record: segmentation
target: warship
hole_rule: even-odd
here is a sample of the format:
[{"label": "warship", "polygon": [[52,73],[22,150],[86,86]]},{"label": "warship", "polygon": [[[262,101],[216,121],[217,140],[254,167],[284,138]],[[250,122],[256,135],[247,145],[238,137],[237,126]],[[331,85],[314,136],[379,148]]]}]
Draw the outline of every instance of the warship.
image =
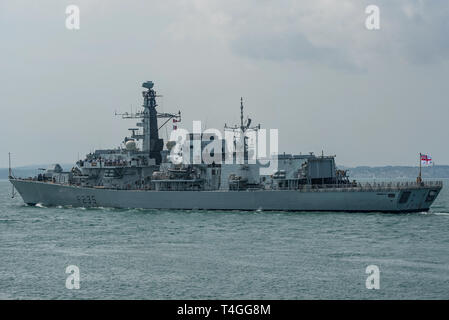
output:
[{"label": "warship", "polygon": [[[159,136],[160,129],[173,121],[173,132],[178,130],[177,123],[181,121],[181,113],[162,113],[157,110],[157,95],[152,81],[143,82],[143,111],[118,114],[125,119],[138,119],[137,128],[131,128],[129,136],[125,137],[119,148],[98,150],[88,154],[67,172],[60,165],[54,164],[34,177],[26,178],[15,177],[10,165],[9,180],[27,205],[164,209],[247,210],[290,211],[398,212],[419,212],[428,210],[442,189],[442,181],[424,181],[419,174],[417,181],[403,182],[361,183],[349,179],[347,171],[337,169],[334,156],[316,155],[312,153],[295,155],[275,152],[265,157],[276,164],[271,172],[259,161],[253,161],[254,152],[250,153],[249,132],[260,131],[260,125],[251,127],[251,119],[244,120],[242,99],[240,105],[240,124],[224,129],[234,134],[230,149],[225,139],[214,133],[199,133],[187,134],[183,145],[172,139],[165,143]],[[192,151],[197,149],[213,158],[213,162],[200,159]],[[162,125],[158,125],[158,119],[163,119]]]}]

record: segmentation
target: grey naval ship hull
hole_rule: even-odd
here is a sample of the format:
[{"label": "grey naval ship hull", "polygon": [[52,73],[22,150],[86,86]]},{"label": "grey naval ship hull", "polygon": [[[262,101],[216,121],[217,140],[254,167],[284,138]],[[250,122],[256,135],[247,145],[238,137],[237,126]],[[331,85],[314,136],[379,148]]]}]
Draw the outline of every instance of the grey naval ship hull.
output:
[{"label": "grey naval ship hull", "polygon": [[120,190],[73,186],[19,179],[9,179],[25,202],[29,205],[41,204],[46,206],[102,207],[125,208],[172,209],[238,210],[321,211],[372,212],[416,212],[427,211],[441,189],[440,185],[429,185],[423,186],[413,185],[409,187],[393,188],[349,188],[310,190],[265,190],[243,191],[159,191],[137,190]]}]

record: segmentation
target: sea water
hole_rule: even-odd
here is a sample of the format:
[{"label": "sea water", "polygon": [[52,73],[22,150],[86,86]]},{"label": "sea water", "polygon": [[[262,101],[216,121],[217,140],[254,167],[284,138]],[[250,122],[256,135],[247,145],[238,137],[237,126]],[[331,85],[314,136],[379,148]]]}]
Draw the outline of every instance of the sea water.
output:
[{"label": "sea water", "polygon": [[[189,211],[97,208],[93,209],[60,207],[26,206],[19,195],[11,199],[11,184],[4,180],[0,182],[0,299],[449,299],[449,179],[443,182],[445,186],[429,212],[402,214],[370,213],[293,212]],[[379,289],[367,289],[367,266],[378,266]],[[67,278],[74,275],[66,273],[67,266],[76,266],[79,271],[79,289],[70,289],[66,286]]]}]

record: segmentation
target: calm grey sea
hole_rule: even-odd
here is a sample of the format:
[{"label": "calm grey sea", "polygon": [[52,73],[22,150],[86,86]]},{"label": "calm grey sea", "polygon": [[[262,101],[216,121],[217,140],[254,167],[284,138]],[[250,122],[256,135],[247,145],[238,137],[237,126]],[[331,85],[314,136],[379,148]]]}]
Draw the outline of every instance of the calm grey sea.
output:
[{"label": "calm grey sea", "polygon": [[[312,213],[136,210],[28,207],[23,204],[20,197],[10,198],[11,187],[8,181],[0,181],[0,299],[257,299],[449,299],[449,180],[444,180],[445,187],[430,212],[407,214],[355,213]],[[69,264],[80,267],[80,290],[70,290],[65,287],[66,277],[65,269]],[[380,268],[380,290],[368,290],[365,286],[367,266],[375,264]]]}]

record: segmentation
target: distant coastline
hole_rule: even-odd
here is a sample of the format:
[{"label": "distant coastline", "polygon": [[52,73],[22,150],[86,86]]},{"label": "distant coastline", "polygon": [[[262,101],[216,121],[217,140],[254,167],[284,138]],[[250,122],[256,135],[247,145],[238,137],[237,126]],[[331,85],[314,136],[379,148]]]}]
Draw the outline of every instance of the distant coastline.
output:
[{"label": "distant coastline", "polygon": [[[363,178],[380,179],[395,179],[399,178],[410,179],[416,179],[418,172],[418,167],[408,166],[383,166],[379,167],[363,166],[353,167],[337,166],[341,169],[348,170],[349,177],[355,179]],[[422,170],[422,174],[423,178],[432,178],[436,179],[441,178],[449,178],[449,165],[433,165],[435,166],[423,167]],[[49,165],[31,165],[33,166],[28,166],[13,168],[14,175],[18,177],[28,177],[35,176],[38,172],[38,168],[47,168]],[[0,179],[8,179],[8,168],[0,168]],[[72,164],[62,164],[62,166],[65,170],[69,170],[72,166]]]}]

